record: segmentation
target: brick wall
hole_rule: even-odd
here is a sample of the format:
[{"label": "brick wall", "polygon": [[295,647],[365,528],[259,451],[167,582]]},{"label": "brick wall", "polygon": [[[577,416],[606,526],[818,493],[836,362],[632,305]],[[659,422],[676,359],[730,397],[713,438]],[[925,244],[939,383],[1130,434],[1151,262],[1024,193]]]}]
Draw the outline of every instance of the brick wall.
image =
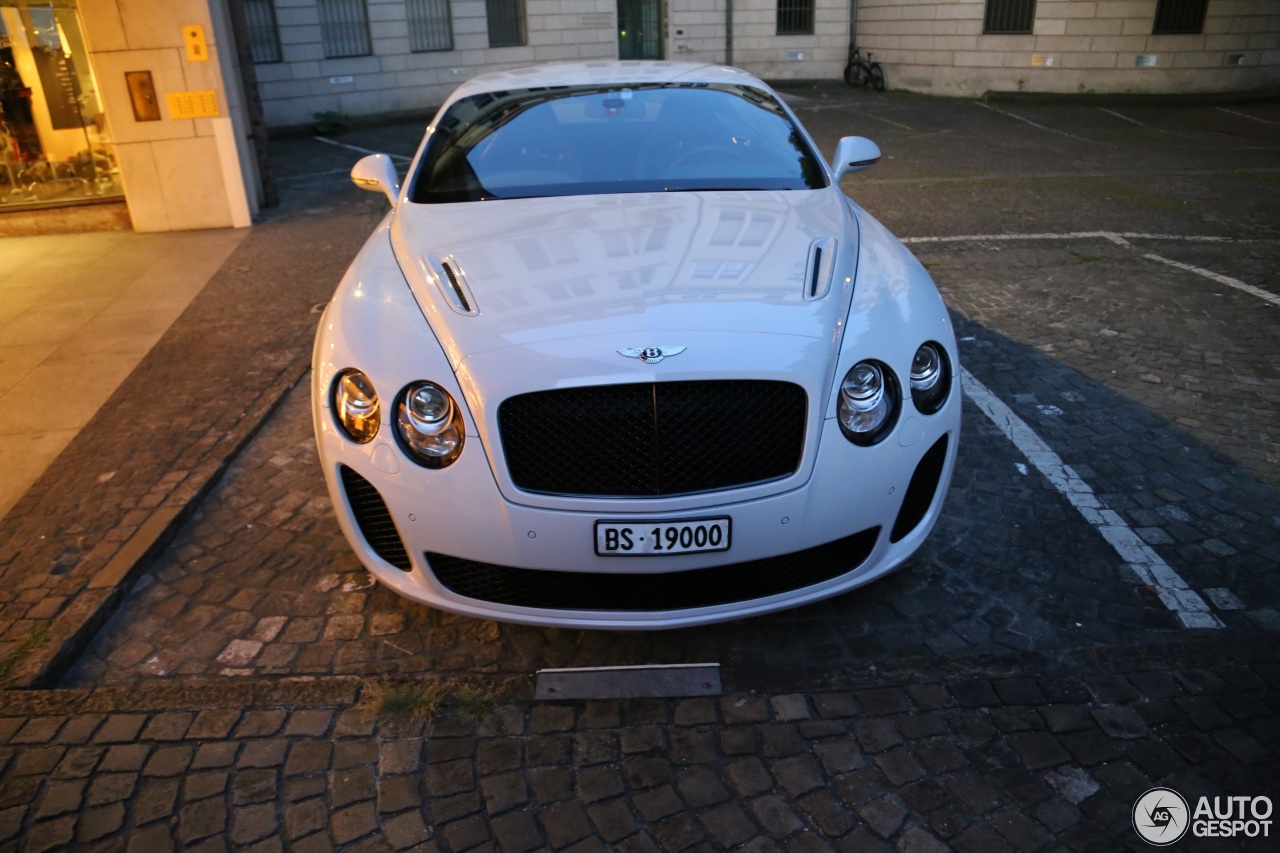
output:
[{"label": "brick wall", "polygon": [[[891,87],[943,94],[976,95],[993,91],[1148,93],[1241,91],[1280,85],[1280,6],[1272,0],[1211,0],[1202,35],[1151,35],[1157,0],[1039,0],[1031,35],[983,35],[984,1],[976,0],[940,3],[921,0],[859,0],[859,43],[887,67]],[[1154,64],[1139,66],[1139,57],[1154,57]]]}]

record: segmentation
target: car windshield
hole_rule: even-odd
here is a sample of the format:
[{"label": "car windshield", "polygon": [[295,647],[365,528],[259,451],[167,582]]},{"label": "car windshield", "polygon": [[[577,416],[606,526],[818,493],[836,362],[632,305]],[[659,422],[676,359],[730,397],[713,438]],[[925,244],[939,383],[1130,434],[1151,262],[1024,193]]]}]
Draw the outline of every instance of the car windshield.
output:
[{"label": "car windshield", "polygon": [[704,190],[802,190],[826,187],[824,172],[798,129],[770,94],[747,86],[682,83],[646,83],[630,85],[555,87],[490,92],[458,100],[440,117],[409,195],[414,203],[443,203],[531,197]]}]

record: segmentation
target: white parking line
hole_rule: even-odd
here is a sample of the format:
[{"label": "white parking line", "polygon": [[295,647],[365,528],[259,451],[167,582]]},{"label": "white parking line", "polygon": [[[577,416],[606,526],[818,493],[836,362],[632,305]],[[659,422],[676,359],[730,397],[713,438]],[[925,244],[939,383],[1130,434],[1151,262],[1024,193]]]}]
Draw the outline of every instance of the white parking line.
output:
[{"label": "white parking line", "polygon": [[[369,154],[384,153],[350,144],[341,142],[321,136],[314,136],[314,140],[333,146],[338,147],[365,154]],[[389,154],[390,159],[407,162],[412,161],[411,157],[401,155]]]},{"label": "white parking line", "polygon": [[1088,231],[1082,232],[1008,234],[967,235],[910,237],[902,239],[903,244],[947,243],[960,242],[991,242],[1014,241],[1099,239],[1107,239],[1127,246],[1127,240],[1134,239],[1191,242],[1236,242],[1233,238],[1216,236],[1178,235],[1131,232]]},{"label": "white parking line", "polygon": [[984,385],[966,370],[962,369],[961,376],[964,392],[1044,476],[1112,546],[1141,582],[1150,586],[1164,604],[1188,628],[1220,628],[1224,625],[1210,610],[1208,604],[1152,549],[1131,529],[1117,513],[1109,509],[1085,482],[1020,418]]},{"label": "white parking line", "polygon": [[1273,125],[1280,125],[1280,122],[1264,119],[1241,112],[1225,108],[1219,107],[1218,110],[1224,112],[1237,116],[1249,119],[1258,122]]},{"label": "white parking line", "polygon": [[1038,129],[1080,141],[1087,142],[1091,142],[1091,140],[1062,131],[1051,128],[1011,112],[1002,110],[985,103],[974,101],[978,106],[983,107],[994,112],[1019,121],[1025,123]]},{"label": "white parking line", "polygon": [[1107,108],[1099,107],[1099,110],[1112,116],[1141,127],[1148,127],[1144,123],[1125,115]]},{"label": "white parking line", "polygon": [[1155,261],[1190,272],[1216,282],[1258,297],[1280,307],[1280,297],[1270,292],[1230,277],[1154,254],[1149,253],[1143,255],[1144,258]]}]

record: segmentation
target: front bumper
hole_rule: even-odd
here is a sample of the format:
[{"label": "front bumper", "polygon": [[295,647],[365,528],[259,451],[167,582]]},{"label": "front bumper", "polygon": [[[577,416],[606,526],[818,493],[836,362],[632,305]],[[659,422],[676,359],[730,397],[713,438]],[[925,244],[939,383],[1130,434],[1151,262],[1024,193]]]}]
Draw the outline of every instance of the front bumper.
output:
[{"label": "front bumper", "polygon": [[[448,469],[430,472],[395,458],[395,447],[351,444],[335,432],[322,409],[316,423],[325,476],[341,526],[361,561],[379,581],[405,597],[433,607],[485,619],[559,627],[630,629],[666,629],[743,618],[820,600],[866,584],[898,568],[924,541],[939,515],[956,457],[960,402],[958,392],[940,414],[905,418],[889,439],[871,448],[851,447],[834,421],[824,422],[816,465],[791,488],[766,496],[735,500],[733,491],[702,495],[694,508],[687,499],[636,501],[581,499],[571,509],[525,506],[504,498],[482,453],[466,453]],[[640,558],[596,555],[594,545],[594,523],[641,519],[655,523],[718,515],[732,518],[733,538],[730,551]]]}]

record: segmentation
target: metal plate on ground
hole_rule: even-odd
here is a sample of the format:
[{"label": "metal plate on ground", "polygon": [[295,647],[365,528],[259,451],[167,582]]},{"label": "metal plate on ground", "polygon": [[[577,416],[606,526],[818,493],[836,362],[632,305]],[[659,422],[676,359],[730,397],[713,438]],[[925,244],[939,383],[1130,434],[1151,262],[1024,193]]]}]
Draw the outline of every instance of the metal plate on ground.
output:
[{"label": "metal plate on ground", "polygon": [[537,674],[535,699],[607,699],[618,698],[712,696],[721,694],[720,664],[716,663],[658,665],[551,669],[540,670]]}]

